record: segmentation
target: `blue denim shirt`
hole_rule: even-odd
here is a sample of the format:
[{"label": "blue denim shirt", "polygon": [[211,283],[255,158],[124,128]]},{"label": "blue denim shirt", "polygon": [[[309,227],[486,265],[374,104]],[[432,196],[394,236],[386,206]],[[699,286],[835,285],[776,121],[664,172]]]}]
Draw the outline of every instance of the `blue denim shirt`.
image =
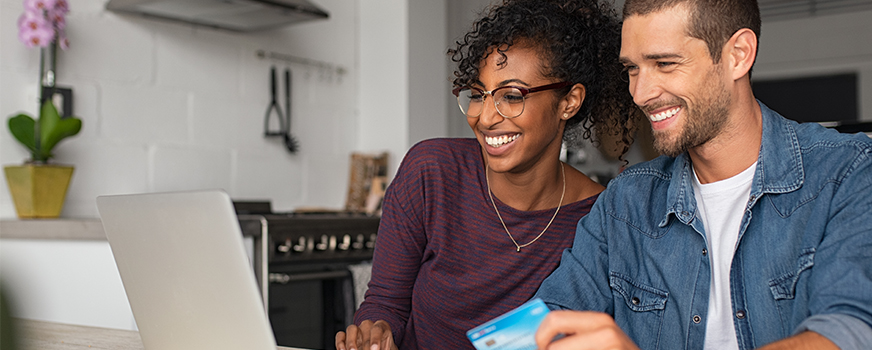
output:
[{"label": "blue denim shirt", "polygon": [[[762,144],[731,267],[730,280],[734,325],[740,349],[752,349],[809,330],[820,333],[844,349],[872,349],[872,139],[863,134],[843,135],[815,124],[798,124],[784,118],[760,103],[763,119]],[[561,265],[543,282],[537,294],[553,309],[595,310],[611,314],[620,327],[643,349],[703,349],[711,273],[704,226],[698,214],[692,186],[693,174],[687,153],[674,158],[663,157],[628,168],[612,181],[589,213],[579,221],[574,246],[563,253]]]}]

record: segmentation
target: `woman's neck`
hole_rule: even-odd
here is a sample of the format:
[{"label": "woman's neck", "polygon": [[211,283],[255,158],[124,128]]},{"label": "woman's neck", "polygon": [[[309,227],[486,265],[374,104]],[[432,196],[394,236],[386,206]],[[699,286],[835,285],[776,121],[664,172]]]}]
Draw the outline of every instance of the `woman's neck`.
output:
[{"label": "woman's neck", "polygon": [[518,210],[531,211],[556,208],[564,194],[565,171],[567,166],[558,161],[554,161],[547,165],[543,164],[527,171],[515,173],[511,172],[498,173],[486,167],[487,177],[491,193],[503,203]]}]

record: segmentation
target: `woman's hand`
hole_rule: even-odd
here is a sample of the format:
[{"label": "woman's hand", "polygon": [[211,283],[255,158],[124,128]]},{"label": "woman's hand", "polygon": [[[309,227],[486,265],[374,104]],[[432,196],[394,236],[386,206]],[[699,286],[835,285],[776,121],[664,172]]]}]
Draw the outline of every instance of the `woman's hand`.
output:
[{"label": "woman's hand", "polygon": [[335,339],[335,345],[337,350],[397,350],[397,346],[394,343],[390,326],[385,320],[379,320],[373,323],[371,320],[365,320],[358,326],[353,324],[347,327],[346,332],[337,332]]}]

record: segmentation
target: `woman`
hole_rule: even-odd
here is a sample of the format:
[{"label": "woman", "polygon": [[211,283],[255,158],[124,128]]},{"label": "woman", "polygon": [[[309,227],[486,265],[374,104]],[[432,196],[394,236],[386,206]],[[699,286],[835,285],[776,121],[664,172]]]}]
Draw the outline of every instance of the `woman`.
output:
[{"label": "woman", "polygon": [[594,126],[598,132],[615,132],[628,145],[628,117],[635,111],[625,83],[620,80],[621,67],[618,61],[620,26],[612,9],[594,0],[510,0],[490,10],[449,54],[458,65],[454,92],[476,139],[428,139],[409,150],[386,194],[373,265],[372,281],[352,326],[336,335],[336,349],[371,349],[370,340],[381,349],[473,349],[464,332],[525,302],[559,263],[561,252],[572,244],[578,219],[588,212],[603,187],[559,160],[562,143],[590,137]]}]

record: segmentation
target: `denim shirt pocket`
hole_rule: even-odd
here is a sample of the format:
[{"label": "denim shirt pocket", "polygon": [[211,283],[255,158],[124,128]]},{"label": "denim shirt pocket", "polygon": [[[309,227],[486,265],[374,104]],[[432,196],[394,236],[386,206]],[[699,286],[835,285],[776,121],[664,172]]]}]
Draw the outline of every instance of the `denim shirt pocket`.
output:
[{"label": "denim shirt pocket", "polygon": [[788,336],[807,316],[808,294],[797,295],[797,288],[804,271],[810,270],[814,265],[815,248],[808,248],[802,250],[796,260],[796,264],[780,275],[774,278],[769,280],[768,284],[781,322],[781,330],[783,336]]},{"label": "denim shirt pocket", "polygon": [[628,308],[634,311],[641,312],[656,310],[664,310],[668,293],[655,288],[631,281],[627,276],[614,272],[610,272],[610,287],[617,292],[621,294]]},{"label": "denim shirt pocket", "polygon": [[[668,296],[667,292],[631,280],[628,276],[615,272],[610,272],[610,287],[615,295],[615,320],[620,320],[619,325],[632,339],[649,339],[656,345],[652,348],[659,348],[660,334],[663,316]],[[626,308],[621,307],[621,299]]]},{"label": "denim shirt pocket", "polygon": [[781,300],[792,299],[795,297],[796,285],[802,272],[813,267],[814,263],[815,248],[808,248],[803,250],[802,250],[798,258],[795,268],[769,281],[769,286],[775,300]]}]

